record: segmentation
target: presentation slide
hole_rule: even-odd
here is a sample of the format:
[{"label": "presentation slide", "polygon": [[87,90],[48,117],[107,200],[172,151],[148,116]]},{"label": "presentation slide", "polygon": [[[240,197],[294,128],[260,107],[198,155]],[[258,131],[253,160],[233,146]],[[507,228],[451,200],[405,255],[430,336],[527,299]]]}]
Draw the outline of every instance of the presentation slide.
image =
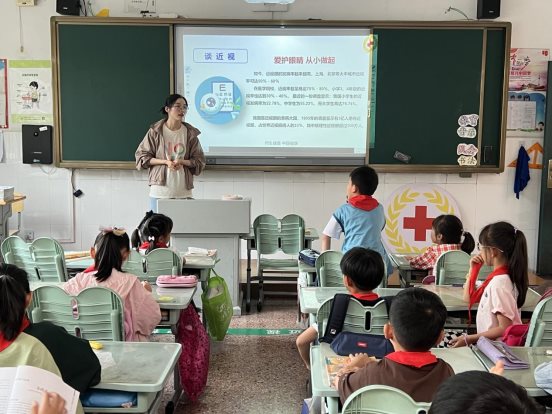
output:
[{"label": "presentation slide", "polygon": [[375,39],[368,29],[320,29],[188,27],[178,27],[176,31],[176,70],[177,92],[183,94],[190,104],[186,120],[201,130],[200,140],[209,163],[232,163],[231,159],[266,160],[297,159],[315,159],[322,164],[362,164],[370,137],[371,97],[375,97],[375,73],[372,68]]}]

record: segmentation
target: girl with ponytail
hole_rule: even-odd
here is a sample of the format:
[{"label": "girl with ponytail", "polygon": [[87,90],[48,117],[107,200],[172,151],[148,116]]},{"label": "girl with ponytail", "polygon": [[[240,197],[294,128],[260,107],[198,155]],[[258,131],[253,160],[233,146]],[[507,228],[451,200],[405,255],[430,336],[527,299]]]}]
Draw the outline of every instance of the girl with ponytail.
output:
[{"label": "girl with ponytail", "polygon": [[[528,288],[528,260],[526,239],[523,233],[508,222],[497,222],[484,227],[480,233],[478,246],[479,254],[471,259],[468,279],[464,287],[464,299],[469,302],[469,310],[474,304],[479,303],[477,314],[477,334],[469,335],[457,339],[452,343],[455,347],[473,344],[482,336],[492,339],[501,338],[508,326],[521,323],[520,309],[524,304]],[[476,288],[477,277],[480,269],[484,264],[492,266],[493,270],[480,287]]]},{"label": "girl with ponytail", "polygon": [[124,229],[114,227],[102,228],[95,241],[94,246],[91,250],[91,254],[94,259],[94,266],[78,274],[63,285],[64,290],[70,294],[76,295],[87,287],[98,286],[110,288],[118,294],[123,301],[124,309],[125,341],[146,341],[161,318],[159,306],[151,293],[152,287],[146,282],[142,282],[134,275],[122,272],[122,264],[127,259],[130,252],[129,243],[129,238]]},{"label": "girl with ponytail", "polygon": [[411,267],[415,269],[432,269],[431,275],[436,276],[435,267],[437,260],[442,253],[455,250],[461,250],[469,254],[475,249],[475,242],[471,234],[463,229],[462,221],[454,215],[440,215],[433,220],[431,237],[433,244],[423,254],[409,259]]},{"label": "girl with ponytail", "polygon": [[146,254],[157,248],[167,248],[170,241],[170,237],[173,226],[173,220],[166,215],[149,211],[146,214],[132,235],[131,239],[133,248],[141,253]]}]

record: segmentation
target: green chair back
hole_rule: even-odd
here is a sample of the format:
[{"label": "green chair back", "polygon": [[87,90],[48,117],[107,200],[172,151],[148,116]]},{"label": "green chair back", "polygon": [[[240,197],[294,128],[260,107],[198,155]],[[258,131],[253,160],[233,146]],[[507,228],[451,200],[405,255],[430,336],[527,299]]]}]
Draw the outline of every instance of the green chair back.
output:
[{"label": "green chair back", "polygon": [[425,414],[429,411],[430,403],[420,403],[416,402],[406,393],[398,389],[389,386],[381,385],[371,385],[359,389],[349,396],[343,405],[342,414]]},{"label": "green chair back", "polygon": [[318,276],[319,284],[322,287],[343,287],[343,276],[340,267],[340,262],[343,256],[343,253],[339,251],[327,250],[329,251],[322,252],[316,260],[315,264],[316,272]]},{"label": "green chair back", "polygon": [[[343,331],[365,334],[383,335],[384,325],[388,322],[389,318],[386,304],[384,299],[373,306],[364,306],[356,299],[351,296],[342,330]],[[325,325],[328,319],[333,301],[333,298],[329,298],[321,305],[317,313],[316,319],[318,323],[319,331],[319,337],[324,336]]]},{"label": "green chair back", "polygon": [[548,297],[541,300],[536,306],[531,318],[528,334],[526,341],[525,346],[535,347],[540,346],[552,346],[552,297]]},{"label": "green chair back", "polygon": [[460,250],[446,252],[440,255],[436,263],[436,284],[440,285],[464,284],[466,280],[466,276],[469,271],[471,256],[465,252]]},{"label": "green chair back", "polygon": [[256,249],[259,255],[264,254],[275,254],[279,249],[279,237],[280,233],[279,224],[279,220],[273,216],[268,214],[264,214],[257,217],[254,221],[253,226],[255,238]]},{"label": "green chair back", "polygon": [[10,236],[3,241],[1,247],[2,255],[6,263],[15,265],[23,269],[28,273],[30,280],[37,281],[66,281],[68,278],[65,262],[64,250],[56,240],[49,238],[38,238],[29,244],[25,243],[19,236]]},{"label": "green chair back", "polygon": [[143,275],[145,272],[145,261],[143,256],[137,251],[132,249],[127,260],[123,263],[122,268],[123,272],[132,274],[138,277],[143,279]]},{"label": "green chair back", "polygon": [[298,255],[300,251],[304,248],[305,226],[303,218],[295,214],[291,214],[281,218],[280,243],[282,251],[287,254],[294,255]]},{"label": "green chair back", "polygon": [[48,321],[64,328],[72,335],[89,340],[124,341],[124,323],[123,302],[119,295],[110,289],[102,287],[92,287],[85,289],[75,296],[70,295],[58,286],[48,285],[37,288],[33,293],[31,317],[34,322]]},{"label": "green chair back", "polygon": [[178,254],[167,248],[158,248],[150,252],[144,257],[145,263],[145,272],[139,278],[147,280],[150,282],[155,282],[156,278],[161,275],[182,275],[182,261]]},{"label": "green chair back", "polygon": [[29,246],[30,245],[18,236],[10,236],[3,240],[0,248],[3,259],[5,263],[14,265],[21,269],[25,270],[27,272],[29,279],[34,281],[38,280],[38,276],[36,272],[34,260],[33,260]]}]

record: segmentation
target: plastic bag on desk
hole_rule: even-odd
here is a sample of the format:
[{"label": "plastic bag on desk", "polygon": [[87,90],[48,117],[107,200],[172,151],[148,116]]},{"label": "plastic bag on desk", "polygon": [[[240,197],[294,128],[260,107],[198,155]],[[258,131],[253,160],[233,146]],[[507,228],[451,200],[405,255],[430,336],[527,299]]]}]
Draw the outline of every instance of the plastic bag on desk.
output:
[{"label": "plastic bag on desk", "polygon": [[223,340],[227,332],[233,313],[232,300],[225,280],[221,277],[211,268],[216,277],[209,277],[206,290],[201,295],[203,311],[207,320],[209,335],[213,338],[219,341]]}]

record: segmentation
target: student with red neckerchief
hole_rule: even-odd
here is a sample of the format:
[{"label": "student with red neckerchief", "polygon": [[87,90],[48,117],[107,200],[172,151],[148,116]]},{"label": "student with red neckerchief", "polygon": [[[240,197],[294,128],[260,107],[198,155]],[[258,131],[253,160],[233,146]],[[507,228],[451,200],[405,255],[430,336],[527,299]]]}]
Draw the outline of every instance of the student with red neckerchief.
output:
[{"label": "student with red neckerchief", "polygon": [[[476,317],[477,333],[454,339],[450,344],[455,347],[460,347],[476,343],[479,337],[483,336],[493,340],[502,337],[507,327],[514,324],[522,324],[520,310],[525,301],[528,287],[528,266],[526,238],[522,232],[507,222],[497,222],[484,227],[479,236],[478,248],[480,253],[471,259],[468,279],[464,287],[464,300],[468,301],[470,311],[474,304],[479,303]],[[480,287],[476,288],[477,277],[480,269],[484,264],[493,266],[493,270]]]},{"label": "student with red neckerchief", "polygon": [[[380,254],[372,250],[359,247],[355,247],[348,251],[342,258],[340,264],[341,271],[343,275],[343,282],[351,296],[357,299],[365,306],[373,306],[382,300],[373,290],[379,286],[384,276],[384,265]],[[310,368],[310,346],[318,338],[318,328],[317,324],[313,324],[300,334],[296,340],[296,345],[300,355],[308,370]]]},{"label": "student with red neckerchief", "polygon": [[132,234],[131,239],[132,248],[141,253],[146,254],[157,248],[168,248],[170,240],[170,237],[173,226],[173,222],[171,218],[161,213],[155,213],[152,211],[148,211],[138,226]]},{"label": "student with red neckerchief", "polygon": [[378,361],[366,354],[351,355],[351,361],[337,376],[334,385],[338,390],[342,403],[356,390],[369,385],[385,385],[397,388],[408,394],[417,402],[431,402],[440,384],[448,378],[454,375],[454,371],[449,364],[438,358],[431,352],[431,348],[440,342],[444,336],[444,326],[447,314],[444,304],[436,294],[421,288],[407,288],[393,298],[389,313],[389,321],[384,328],[384,336],[391,341],[394,351]]},{"label": "student with red neckerchief", "polygon": [[350,175],[346,190],[347,194],[347,202],[339,207],[333,214],[325,228],[321,237],[321,251],[331,249],[331,238],[339,239],[342,232],[345,236],[342,248],[344,253],[350,249],[358,246],[374,250],[381,255],[385,263],[388,276],[393,270],[392,265],[386,252],[381,239],[381,233],[385,225],[385,216],[383,206],[373,197],[378,185],[378,176],[375,170],[368,166],[362,166],[353,170]]}]

